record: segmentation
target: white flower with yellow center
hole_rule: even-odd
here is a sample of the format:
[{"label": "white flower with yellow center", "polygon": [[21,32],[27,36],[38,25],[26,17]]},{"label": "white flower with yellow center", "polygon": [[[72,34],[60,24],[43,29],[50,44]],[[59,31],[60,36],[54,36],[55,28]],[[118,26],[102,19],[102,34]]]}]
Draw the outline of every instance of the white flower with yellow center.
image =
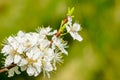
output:
[{"label": "white flower with yellow center", "polygon": [[53,39],[52,48],[55,49],[57,47],[61,52],[67,55],[68,55],[68,52],[64,49],[68,47],[67,44],[68,43],[61,38],[57,38],[56,36],[53,36],[52,41]]},{"label": "white flower with yellow center", "polygon": [[75,40],[82,41],[83,39],[78,33],[78,31],[82,30],[81,29],[80,25],[77,23],[75,23],[71,26],[67,25],[66,28],[68,33],[70,33],[70,34],[73,38]]}]

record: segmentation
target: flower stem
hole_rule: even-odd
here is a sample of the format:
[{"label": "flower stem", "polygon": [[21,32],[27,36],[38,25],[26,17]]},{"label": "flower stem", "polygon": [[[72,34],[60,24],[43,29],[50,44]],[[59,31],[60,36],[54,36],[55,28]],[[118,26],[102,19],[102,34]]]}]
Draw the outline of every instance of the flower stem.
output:
[{"label": "flower stem", "polygon": [[0,73],[2,73],[9,70],[10,69],[16,66],[16,64],[12,64],[7,67],[2,68],[0,69]]}]

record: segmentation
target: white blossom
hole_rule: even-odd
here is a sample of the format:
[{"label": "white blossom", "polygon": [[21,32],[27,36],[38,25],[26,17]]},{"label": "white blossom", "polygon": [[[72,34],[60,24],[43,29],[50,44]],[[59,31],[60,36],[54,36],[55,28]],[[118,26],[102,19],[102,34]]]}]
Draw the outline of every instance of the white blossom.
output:
[{"label": "white blossom", "polygon": [[71,34],[70,35],[73,37],[74,41],[75,39],[79,41],[82,41],[83,39],[78,33],[79,30],[80,32],[80,25],[78,23],[74,23],[73,26],[69,25],[66,26],[67,32]]},{"label": "white blossom", "polygon": [[27,69],[27,72],[29,76],[33,76],[35,74],[36,70],[33,66],[29,65]]},{"label": "white blossom", "polygon": [[44,27],[40,28],[36,31],[44,38],[48,35],[48,36],[53,35],[58,32],[56,31],[58,30],[54,30],[53,32],[51,32],[52,28],[49,27],[43,28]]},{"label": "white blossom", "polygon": [[64,49],[68,47],[67,44],[68,43],[61,38],[58,38],[55,36],[54,35],[52,39],[53,41],[52,47],[55,49],[57,47],[60,51],[61,49],[61,52],[66,54],[67,56],[68,52]]},{"label": "white blossom", "polygon": [[[25,67],[28,63],[28,61],[26,59],[22,58],[20,62],[19,61],[18,66],[23,67],[21,68],[26,68]],[[25,69],[21,69],[23,70]]]},{"label": "white blossom", "polygon": [[12,47],[9,45],[4,45],[3,49],[2,49],[1,53],[4,53],[5,56],[10,54],[11,52],[12,54]]},{"label": "white blossom", "polygon": [[5,60],[5,67],[6,67],[13,63],[14,61],[14,57],[12,55],[8,55]]},{"label": "white blossom", "polygon": [[14,73],[18,74],[22,73],[18,70],[18,66],[16,66],[8,70],[8,77],[10,77],[14,76]]},{"label": "white blossom", "polygon": [[17,64],[20,62],[21,58],[21,56],[19,55],[15,55],[14,58],[14,63]]}]

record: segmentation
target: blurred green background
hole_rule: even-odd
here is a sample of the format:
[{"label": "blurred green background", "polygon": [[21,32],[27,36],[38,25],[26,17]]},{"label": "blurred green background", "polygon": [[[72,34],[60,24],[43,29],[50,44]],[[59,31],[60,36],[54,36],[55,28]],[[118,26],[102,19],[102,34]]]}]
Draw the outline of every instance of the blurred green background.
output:
[{"label": "blurred green background", "polygon": [[[53,72],[52,72],[50,80],[120,80],[120,0],[0,0],[0,45],[4,39],[10,35],[15,34],[20,30],[27,32],[35,31],[35,29],[42,25],[47,26],[51,25],[50,26],[55,29],[58,29],[60,25],[61,20],[65,18],[67,12],[67,8],[75,6],[74,17],[75,15],[74,20],[80,23],[82,27],[82,31],[80,33],[84,40],[81,42],[75,41],[71,41],[73,39],[69,37],[66,37],[66,39],[70,38],[69,42],[70,40],[68,51],[69,51],[69,56],[64,56],[64,63],[60,65],[58,65],[58,67],[57,71]],[[5,73],[0,74],[0,80],[28,80],[26,79],[33,80],[47,80],[49,79],[45,79],[41,77],[41,75],[35,78],[36,77],[28,77],[28,76],[24,71],[21,75],[17,75],[11,78],[7,78],[7,74]],[[0,54],[1,57],[0,60],[2,60],[2,55]],[[3,47],[1,46],[0,46],[1,49]]]}]

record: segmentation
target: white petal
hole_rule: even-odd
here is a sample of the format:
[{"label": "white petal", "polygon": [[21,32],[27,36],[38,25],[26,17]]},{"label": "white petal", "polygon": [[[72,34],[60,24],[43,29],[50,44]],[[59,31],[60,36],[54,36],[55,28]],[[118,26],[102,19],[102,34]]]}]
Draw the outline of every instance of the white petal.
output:
[{"label": "white petal", "polygon": [[32,58],[33,54],[33,52],[27,52],[26,54],[28,58]]},{"label": "white petal", "polygon": [[18,74],[22,73],[18,70],[18,66],[17,66],[15,67],[14,67],[8,70],[8,77],[10,77],[14,76],[14,73]]},{"label": "white petal", "polygon": [[53,49],[50,48],[47,50],[50,55],[54,54],[53,53]]},{"label": "white petal", "polygon": [[21,54],[22,54],[25,49],[26,48],[22,46],[24,45],[19,45],[19,46],[17,50],[18,53]]},{"label": "white petal", "polygon": [[82,41],[84,39],[77,33],[75,33],[75,39],[79,41]]},{"label": "white petal", "polygon": [[10,36],[7,40],[8,40],[8,43],[12,43],[14,40],[14,38]]},{"label": "white petal", "polygon": [[32,58],[33,60],[37,60],[40,56],[41,53],[37,51],[35,52],[34,53],[34,54]]},{"label": "white petal", "polygon": [[36,70],[34,74],[35,77],[39,75],[39,74]]},{"label": "white petal", "polygon": [[10,43],[13,49],[16,50],[18,49],[19,43],[16,41],[12,42],[14,43]]},{"label": "white petal", "polygon": [[44,69],[49,72],[53,70],[53,68],[50,62],[46,62]]},{"label": "white petal", "polygon": [[70,32],[70,34],[74,40],[76,39],[75,36],[76,35],[72,32]]},{"label": "white petal", "polygon": [[28,61],[25,59],[21,59],[20,63],[17,65],[22,66],[24,66],[28,64]]},{"label": "white petal", "polygon": [[57,33],[57,30],[52,31],[54,32],[49,32],[48,35],[53,35]]},{"label": "white petal", "polygon": [[33,65],[36,69],[39,74],[41,71],[41,64],[42,66],[40,59],[37,63],[33,63]]},{"label": "white petal", "polygon": [[[53,54],[54,56],[53,52],[54,54],[53,49],[50,48],[46,51],[45,56],[50,60],[52,60],[52,58],[54,57]],[[48,57],[49,57],[50,58],[48,58]]]},{"label": "white petal", "polygon": [[13,63],[13,56],[10,55],[6,57],[5,63],[5,67],[6,67]]},{"label": "white petal", "polygon": [[10,45],[5,45],[2,50],[1,53],[4,53],[6,55],[11,53],[11,49],[12,50]]},{"label": "white petal", "polygon": [[14,69],[16,74],[20,74],[21,73],[18,69],[18,66],[14,67]]},{"label": "white petal", "polygon": [[21,66],[20,69],[21,67],[21,71],[25,71],[27,68],[27,66]]},{"label": "white petal", "polygon": [[66,27],[67,32],[70,32],[70,28],[71,27],[67,26]]},{"label": "white petal", "polygon": [[19,55],[15,55],[14,60],[15,65],[16,64],[19,63],[20,59],[21,61],[21,56]]},{"label": "white petal", "polygon": [[25,35],[26,34],[22,31],[19,31],[17,34],[17,36],[21,37]]},{"label": "white petal", "polygon": [[34,69],[31,65],[29,67],[28,65],[27,72],[29,76],[33,76],[35,71],[35,67]]},{"label": "white petal", "polygon": [[52,28],[49,27],[45,28],[45,29],[47,33],[51,31],[51,29]]},{"label": "white petal", "polygon": [[8,72],[8,77],[10,77],[14,76],[14,70],[13,69],[9,69]]},{"label": "white petal", "polygon": [[76,23],[74,23],[73,26],[73,31],[79,31],[80,29],[80,24]]},{"label": "white petal", "polygon": [[32,45],[36,44],[39,38],[39,35],[36,33],[32,33],[32,35],[30,39],[31,44],[34,44]]},{"label": "white petal", "polygon": [[61,50],[64,54],[68,55],[68,52],[63,48],[61,48]]},{"label": "white petal", "polygon": [[44,40],[40,42],[40,49],[43,50],[50,45],[50,41],[46,39],[44,39]]}]

